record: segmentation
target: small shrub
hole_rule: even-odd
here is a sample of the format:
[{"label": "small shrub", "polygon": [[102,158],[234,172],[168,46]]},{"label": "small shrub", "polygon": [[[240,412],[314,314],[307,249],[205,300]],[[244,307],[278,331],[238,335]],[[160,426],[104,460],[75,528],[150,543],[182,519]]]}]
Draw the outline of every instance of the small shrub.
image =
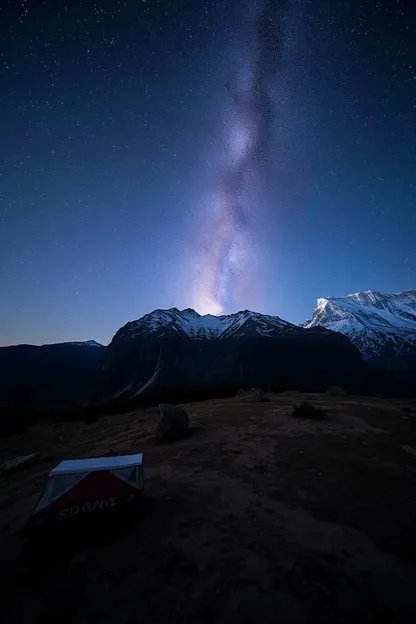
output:
[{"label": "small shrub", "polygon": [[300,418],[304,418],[312,420],[325,420],[326,416],[322,409],[315,406],[307,402],[303,402],[299,405],[294,407],[292,414],[295,417]]}]

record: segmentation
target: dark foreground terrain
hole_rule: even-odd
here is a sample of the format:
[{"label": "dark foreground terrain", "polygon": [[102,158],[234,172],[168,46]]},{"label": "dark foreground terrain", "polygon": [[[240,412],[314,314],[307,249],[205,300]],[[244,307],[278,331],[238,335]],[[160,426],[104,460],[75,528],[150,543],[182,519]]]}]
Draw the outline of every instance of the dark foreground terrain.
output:
[{"label": "dark foreground terrain", "polygon": [[[416,622],[416,402],[287,393],[272,396],[269,403],[249,404],[238,398],[194,403],[186,406],[195,428],[193,434],[181,442],[157,447],[153,440],[157,417],[156,409],[141,409],[127,414],[102,417],[96,424],[62,423],[30,427],[24,434],[0,441],[2,459],[27,453],[40,452],[41,462],[18,472],[0,476],[0,549],[2,613],[7,622],[42,623],[178,622],[309,623],[360,622],[364,623]],[[35,562],[24,558],[20,531],[38,497],[49,470],[64,458],[131,453],[145,451],[146,494],[141,512],[129,522],[122,521],[59,551],[59,558],[41,555]],[[306,399],[325,410],[329,421],[296,420],[291,414],[293,404]]]}]

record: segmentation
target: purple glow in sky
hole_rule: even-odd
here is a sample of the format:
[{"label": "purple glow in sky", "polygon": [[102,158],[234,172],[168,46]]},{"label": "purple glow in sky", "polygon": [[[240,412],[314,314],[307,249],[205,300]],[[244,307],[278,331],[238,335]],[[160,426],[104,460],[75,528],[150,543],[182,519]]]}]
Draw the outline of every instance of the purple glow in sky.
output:
[{"label": "purple glow in sky", "polygon": [[284,2],[266,0],[254,17],[245,24],[246,41],[243,45],[236,77],[226,85],[232,104],[223,144],[220,148],[225,152],[211,194],[206,200],[210,204],[203,216],[206,222],[203,227],[205,240],[201,245],[202,251],[198,262],[194,306],[201,313],[217,314],[239,309],[249,300],[254,309],[258,303],[255,285],[258,280],[257,263],[259,248],[255,238],[255,225],[260,203],[257,192],[263,162],[267,157],[269,131],[275,110],[272,91],[280,70],[283,44]]}]

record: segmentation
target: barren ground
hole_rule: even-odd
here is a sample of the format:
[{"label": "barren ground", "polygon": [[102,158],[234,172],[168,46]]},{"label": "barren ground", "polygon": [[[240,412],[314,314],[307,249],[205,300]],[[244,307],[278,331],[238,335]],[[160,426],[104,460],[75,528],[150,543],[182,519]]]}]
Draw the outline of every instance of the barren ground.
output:
[{"label": "barren ground", "polygon": [[[1,607],[7,622],[38,623],[178,622],[195,624],[207,622],[275,623],[416,622],[416,402],[287,393],[273,396],[270,403],[247,404],[238,398],[185,405],[195,429],[193,435],[179,442],[157,447],[153,441],[157,409],[139,409],[127,414],[102,417],[97,424],[65,423],[32,427],[22,435],[0,441],[0,459],[39,451],[42,461],[17,473],[0,475],[0,585],[5,594]],[[58,558],[42,557],[32,563],[23,556],[21,530],[39,495],[49,470],[62,459],[141,452],[145,453],[146,494],[140,514],[78,542]],[[302,421],[291,417],[292,405],[306,399],[323,408],[331,419],[324,422]]]}]

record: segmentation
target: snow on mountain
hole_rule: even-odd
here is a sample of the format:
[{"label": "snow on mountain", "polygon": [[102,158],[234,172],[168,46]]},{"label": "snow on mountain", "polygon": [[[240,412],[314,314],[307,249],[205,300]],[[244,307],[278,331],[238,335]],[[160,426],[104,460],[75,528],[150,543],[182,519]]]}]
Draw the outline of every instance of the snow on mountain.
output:
[{"label": "snow on mountain", "polygon": [[359,348],[365,359],[374,360],[381,358],[394,360],[404,355],[410,350],[416,347],[416,290],[395,294],[384,294],[374,291],[368,291],[336,298],[332,297],[318,299],[312,318],[302,326],[309,328],[319,326],[345,334]]},{"label": "snow on mountain", "polygon": [[290,331],[296,331],[298,327],[275,316],[264,315],[246,310],[233,314],[220,316],[206,315],[202,316],[190,308],[181,311],[176,308],[166,310],[156,310],[135,321],[129,322],[117,332],[116,337],[120,339],[128,339],[149,336],[159,337],[177,335],[183,338],[198,339],[219,339],[244,336],[249,334],[255,336],[269,336],[275,332]]}]

